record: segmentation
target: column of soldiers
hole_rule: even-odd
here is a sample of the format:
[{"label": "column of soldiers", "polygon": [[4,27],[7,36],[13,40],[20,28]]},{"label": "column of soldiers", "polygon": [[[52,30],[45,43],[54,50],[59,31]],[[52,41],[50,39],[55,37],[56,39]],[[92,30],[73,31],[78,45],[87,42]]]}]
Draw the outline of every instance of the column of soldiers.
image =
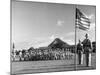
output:
[{"label": "column of soldiers", "polygon": [[81,43],[80,39],[79,42],[77,45],[77,51],[79,63],[79,65],[83,64],[83,52],[85,55],[85,57],[86,61],[85,59],[86,63],[87,68],[89,66],[91,66],[91,55],[92,49],[91,42],[88,38],[88,33],[87,35],[86,33],[85,38]]}]

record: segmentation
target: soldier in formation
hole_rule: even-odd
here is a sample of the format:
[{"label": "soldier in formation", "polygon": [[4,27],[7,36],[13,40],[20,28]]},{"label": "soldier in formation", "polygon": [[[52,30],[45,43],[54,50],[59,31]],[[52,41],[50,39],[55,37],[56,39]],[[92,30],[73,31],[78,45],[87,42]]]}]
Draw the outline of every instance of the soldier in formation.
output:
[{"label": "soldier in formation", "polygon": [[82,45],[80,39],[79,42],[77,45],[77,50],[78,58],[79,64],[78,62],[79,65],[83,64],[83,50]]},{"label": "soldier in formation", "polygon": [[86,60],[86,64],[87,68],[89,66],[91,66],[91,55],[92,49],[91,42],[88,38],[88,34],[85,35],[86,38],[82,41],[84,42],[82,42],[85,55]]}]

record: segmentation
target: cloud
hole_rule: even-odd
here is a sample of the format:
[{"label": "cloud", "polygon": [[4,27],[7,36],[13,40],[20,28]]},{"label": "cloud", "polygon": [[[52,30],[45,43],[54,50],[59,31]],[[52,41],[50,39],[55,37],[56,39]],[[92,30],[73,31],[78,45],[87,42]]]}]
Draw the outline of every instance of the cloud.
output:
[{"label": "cloud", "polygon": [[58,20],[57,22],[57,26],[63,26],[64,22],[65,21]]},{"label": "cloud", "polygon": [[68,36],[72,36],[75,35],[75,32],[70,32],[66,35]]},{"label": "cloud", "polygon": [[52,35],[48,38],[53,39],[55,38],[55,35]]},{"label": "cloud", "polygon": [[91,23],[90,26],[90,30],[94,30],[95,28],[95,23]]},{"label": "cloud", "polygon": [[73,40],[71,39],[63,39],[63,41],[64,41],[70,45],[74,45],[75,43],[74,38]]},{"label": "cloud", "polygon": [[94,14],[92,14],[88,15],[89,20],[90,19],[93,19],[95,17]]},{"label": "cloud", "polygon": [[35,48],[44,47],[48,46],[50,43],[49,39],[48,41],[43,41],[45,42],[38,43],[34,45]]},{"label": "cloud", "polygon": [[54,34],[50,36],[49,39],[52,40],[53,40],[59,36],[56,34]]},{"label": "cloud", "polygon": [[37,38],[30,42],[30,46],[33,46],[35,48],[43,47],[48,46],[48,45],[51,41],[49,38],[45,37],[40,37],[42,38]]},{"label": "cloud", "polygon": [[95,21],[95,15],[93,14],[91,14],[87,16],[90,20],[91,23],[94,23]]}]

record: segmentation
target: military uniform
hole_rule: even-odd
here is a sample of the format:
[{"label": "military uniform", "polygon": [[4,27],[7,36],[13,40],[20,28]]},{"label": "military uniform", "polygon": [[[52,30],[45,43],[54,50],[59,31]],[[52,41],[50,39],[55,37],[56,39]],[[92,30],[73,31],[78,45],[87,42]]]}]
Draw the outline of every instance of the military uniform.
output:
[{"label": "military uniform", "polygon": [[85,55],[86,61],[86,66],[91,66],[91,41],[90,40],[86,38],[86,39],[82,42]]},{"label": "military uniform", "polygon": [[78,43],[77,46],[77,48],[78,60],[79,63],[77,64],[83,64],[83,51],[81,43]]}]

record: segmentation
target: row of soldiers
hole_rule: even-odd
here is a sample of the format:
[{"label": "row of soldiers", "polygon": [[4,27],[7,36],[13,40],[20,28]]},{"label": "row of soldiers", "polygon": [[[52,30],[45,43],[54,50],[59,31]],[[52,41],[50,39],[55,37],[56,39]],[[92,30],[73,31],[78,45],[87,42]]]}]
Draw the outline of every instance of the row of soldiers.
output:
[{"label": "row of soldiers", "polygon": [[[70,52],[72,51],[61,49],[52,49],[46,50],[42,50],[36,49],[38,50],[31,50],[21,51],[17,51],[14,53],[12,53],[12,60],[15,61],[32,61],[45,60],[63,60],[67,59],[68,60],[72,59],[74,54],[72,53]],[[18,58],[17,60],[15,59]]]}]

